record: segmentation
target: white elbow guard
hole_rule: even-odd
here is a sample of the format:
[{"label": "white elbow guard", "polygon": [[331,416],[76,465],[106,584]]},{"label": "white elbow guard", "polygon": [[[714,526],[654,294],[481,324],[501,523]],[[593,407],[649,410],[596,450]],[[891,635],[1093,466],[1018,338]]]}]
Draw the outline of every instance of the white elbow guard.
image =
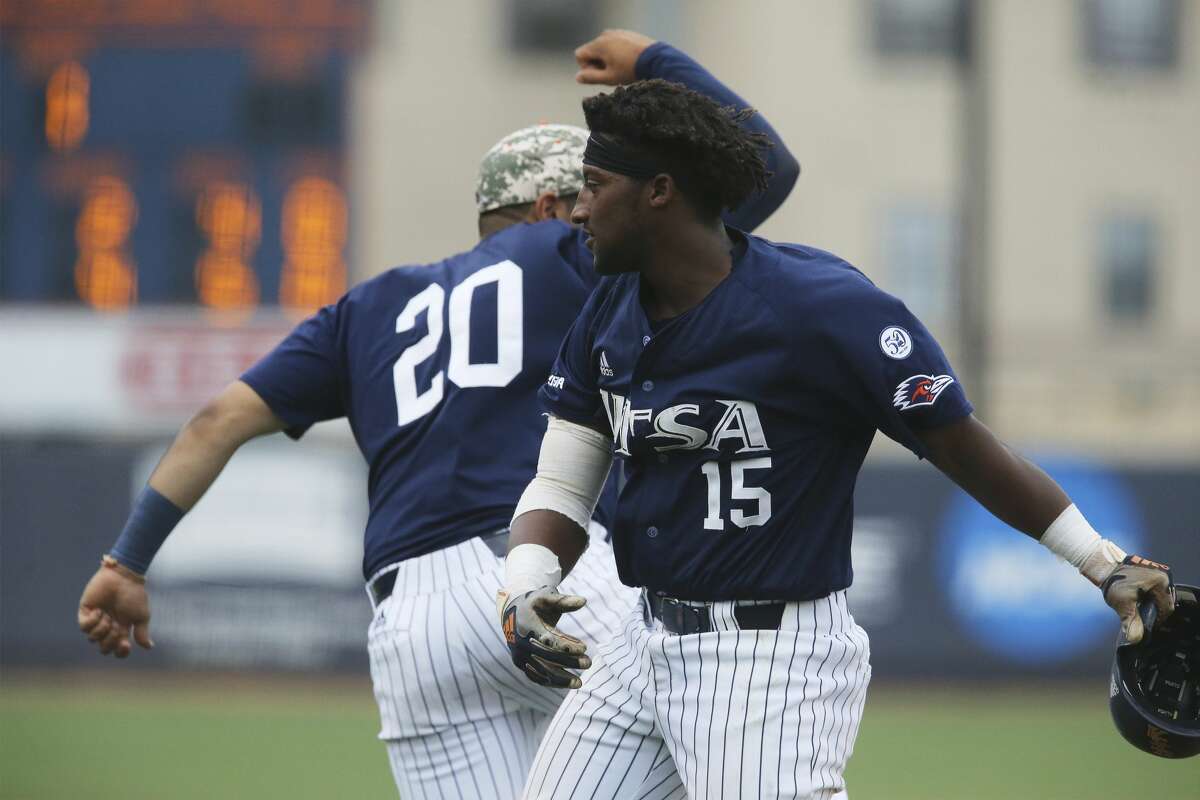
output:
[{"label": "white elbow guard", "polygon": [[514,513],[513,520],[527,512],[537,510],[551,510],[566,516],[586,531],[591,517],[612,463],[612,442],[608,437],[588,427],[551,416],[541,447],[536,475],[524,492]]}]

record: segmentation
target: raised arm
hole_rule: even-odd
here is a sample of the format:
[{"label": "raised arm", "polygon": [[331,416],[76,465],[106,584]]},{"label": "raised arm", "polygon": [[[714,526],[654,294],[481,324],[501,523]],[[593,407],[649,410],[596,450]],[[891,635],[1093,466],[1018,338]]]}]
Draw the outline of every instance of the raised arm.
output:
[{"label": "raised arm", "polygon": [[1166,618],[1175,608],[1169,568],[1136,556],[1127,556],[1122,549],[1093,530],[1059,485],[1042,470],[1010,449],[972,415],[954,423],[917,434],[927,449],[930,461],[998,518],[1036,540],[1077,568],[1087,578],[1102,589],[1105,601],[1119,614],[1126,637],[1132,642],[1140,641],[1143,631],[1137,605],[1145,597],[1151,597],[1159,609],[1159,618]]},{"label": "raised arm", "polygon": [[246,383],[234,381],[186,423],[150,477],[149,482],[136,501],[121,536],[84,589],[79,603],[78,623],[82,632],[106,655],[113,654],[122,659],[132,652],[130,636],[143,648],[153,647],[149,631],[150,610],[143,579],[149,564],[173,528],[209,488],[237,449],[254,437],[284,429],[284,425]]},{"label": "raised arm", "polygon": [[[580,68],[575,80],[587,84],[621,85],[637,80],[657,78],[680,83],[713,99],[723,105],[743,109],[751,106],[685,53],[669,45],[631,31],[609,30],[577,49],[574,55]],[[774,129],[762,115],[756,113],[743,123],[749,130],[766,134],[773,145],[764,152],[771,177],[766,190],[749,198],[742,206],[725,214],[725,223],[748,232],[754,230],[782,205],[792,190],[800,173],[800,165]]]}]

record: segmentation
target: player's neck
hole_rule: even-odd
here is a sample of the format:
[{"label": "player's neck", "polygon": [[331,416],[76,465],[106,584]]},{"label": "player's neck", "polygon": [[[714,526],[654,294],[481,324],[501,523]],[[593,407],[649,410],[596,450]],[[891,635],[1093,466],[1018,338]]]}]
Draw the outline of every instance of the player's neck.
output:
[{"label": "player's neck", "polygon": [[730,272],[732,267],[731,244],[722,224],[715,226],[688,226],[675,232],[667,232],[656,241],[651,258],[642,272],[642,303],[647,316],[652,320],[668,319],[679,315],[698,305]]}]

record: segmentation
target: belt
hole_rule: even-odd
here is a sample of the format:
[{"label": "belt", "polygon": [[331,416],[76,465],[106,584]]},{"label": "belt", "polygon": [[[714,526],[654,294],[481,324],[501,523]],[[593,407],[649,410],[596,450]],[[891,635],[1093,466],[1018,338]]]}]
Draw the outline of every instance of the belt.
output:
[{"label": "belt", "polygon": [[[647,605],[651,617],[661,622],[664,630],[677,635],[686,635],[710,632],[714,630],[711,610],[714,603],[693,603],[646,592]],[[734,605],[733,614],[739,628],[745,630],[779,630],[786,602]]]},{"label": "belt", "polygon": [[[373,606],[377,607],[393,593],[399,565],[404,562],[395,562],[374,578],[367,586],[367,590],[373,602]],[[509,530],[508,527],[474,537],[479,540],[499,558],[503,559],[506,556]]]}]

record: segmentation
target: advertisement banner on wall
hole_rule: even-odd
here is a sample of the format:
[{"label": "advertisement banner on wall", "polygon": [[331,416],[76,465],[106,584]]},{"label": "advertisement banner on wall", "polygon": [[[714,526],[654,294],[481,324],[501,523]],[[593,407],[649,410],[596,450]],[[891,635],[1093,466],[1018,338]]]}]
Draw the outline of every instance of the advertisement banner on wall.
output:
[{"label": "advertisement banner on wall", "polygon": [[[298,444],[276,436],[245,447],[165,545],[150,574],[155,650],[134,660],[143,667],[208,669],[363,670],[370,611],[361,576],[362,536],[366,510],[365,467],[344,430]],[[930,466],[914,463],[868,465],[858,482],[853,546],[854,582],[849,592],[851,609],[870,636],[876,677],[956,680],[1104,676],[1119,624],[1093,586],[1035,542],[1000,523]],[[5,437],[0,445],[0,663],[11,665],[97,664],[100,660],[74,628],[75,607],[81,588],[123,524],[132,500],[166,443]],[[1121,468],[1046,456],[1037,460],[1060,482],[1095,526],[1129,549],[1171,564],[1179,581],[1200,584],[1200,467]]]},{"label": "advertisement banner on wall", "polygon": [[71,433],[82,436],[126,435],[141,436],[172,432],[195,411],[276,345],[297,321],[277,312],[265,312],[226,325],[225,318],[196,312],[150,311],[100,317],[83,309],[57,311],[6,309],[0,320],[0,360],[7,374],[20,376],[0,391],[0,431],[26,433]]}]

